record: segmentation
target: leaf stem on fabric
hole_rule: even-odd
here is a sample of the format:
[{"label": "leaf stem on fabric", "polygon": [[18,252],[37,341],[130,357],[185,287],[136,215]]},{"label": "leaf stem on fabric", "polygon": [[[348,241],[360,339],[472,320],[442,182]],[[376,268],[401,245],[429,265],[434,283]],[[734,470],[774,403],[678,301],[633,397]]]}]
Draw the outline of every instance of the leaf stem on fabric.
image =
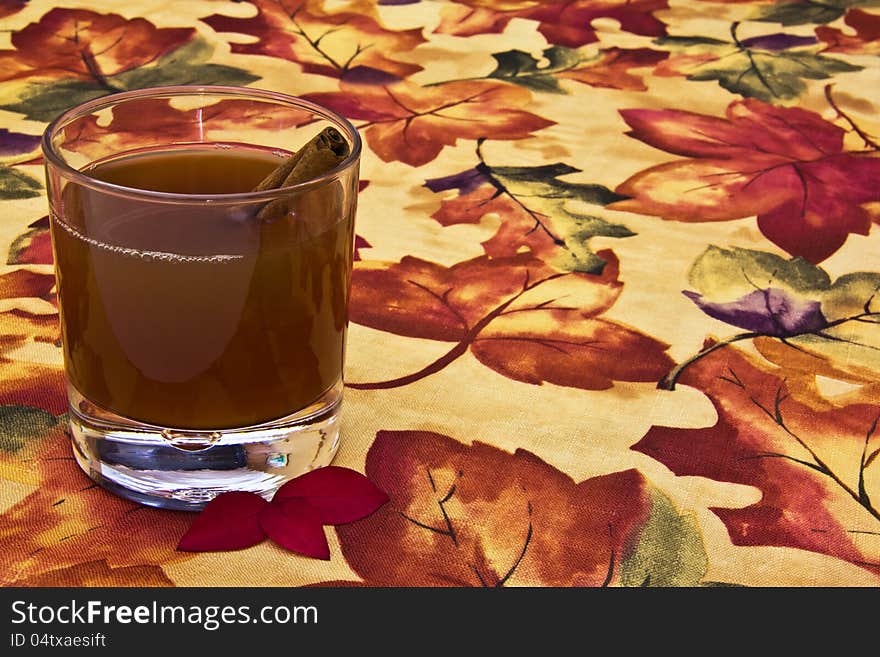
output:
[{"label": "leaf stem on fabric", "polygon": [[487,138],[483,137],[477,140],[476,152],[479,162],[476,169],[485,175],[497,192],[496,196],[501,195],[506,195],[524,211],[535,221],[535,225],[529,233],[533,232],[539,228],[549,237],[556,246],[566,248],[565,242],[550,231],[537,214],[529,208],[516,196],[496,177],[493,174],[492,169],[486,162],[482,152],[482,146]]},{"label": "leaf stem on fabric", "polygon": [[[789,395],[783,395],[781,386],[776,393],[772,410],[750,395],[751,402],[764,413],[780,428],[791,437],[810,455],[812,462],[794,458],[784,454],[766,453],[757,456],[761,458],[787,458],[817,471],[830,478],[855,501],[876,519],[880,521],[880,511],[874,508],[864,488],[864,470],[868,466],[863,452],[860,463],[858,491],[849,486],[817,453],[807,442],[786,425],[781,409],[782,403]],[[865,450],[876,430],[879,418],[874,420],[866,435],[865,444]],[[745,386],[734,373],[734,379],[726,379],[731,383],[745,389]]]},{"label": "leaf stem on fabric", "polygon": [[841,110],[834,99],[832,93],[833,84],[827,84],[824,88],[824,94],[828,102],[837,114],[837,117],[845,121],[851,126],[851,130],[857,134],[863,141],[866,147],[876,150],[880,150],[880,145],[876,142],[854,122],[854,120]]},{"label": "leaf stem on fabric", "polygon": [[502,315],[507,308],[528,291],[541,284],[565,274],[557,274],[530,284],[527,276],[520,291],[495,308],[470,328],[463,339],[451,350],[430,364],[415,373],[387,381],[371,383],[345,383],[346,387],[365,390],[391,389],[412,383],[439,371],[467,352],[471,344],[476,340],[478,336],[493,320]]},{"label": "leaf stem on fabric", "polygon": [[678,365],[659,381],[657,386],[659,389],[671,391],[675,389],[676,384],[679,378],[686,368],[711,353],[738,341],[756,338],[761,336],[761,333],[751,332],[747,332],[730,337],[712,344]]}]

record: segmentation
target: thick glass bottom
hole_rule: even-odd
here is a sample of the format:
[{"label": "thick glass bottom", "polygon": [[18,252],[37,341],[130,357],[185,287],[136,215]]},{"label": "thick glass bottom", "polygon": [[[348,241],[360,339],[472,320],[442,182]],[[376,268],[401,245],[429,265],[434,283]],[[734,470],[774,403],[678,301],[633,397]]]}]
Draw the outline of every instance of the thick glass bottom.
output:
[{"label": "thick glass bottom", "polygon": [[309,407],[289,416],[253,426],[213,430],[194,430],[165,428],[128,419],[94,405],[73,388],[69,388],[71,430],[74,456],[82,469],[98,484],[114,493],[146,505],[179,510],[199,511],[216,495],[229,491],[249,491],[268,498],[285,482],[310,470],[330,464],[338,449],[342,384],[341,380]]}]

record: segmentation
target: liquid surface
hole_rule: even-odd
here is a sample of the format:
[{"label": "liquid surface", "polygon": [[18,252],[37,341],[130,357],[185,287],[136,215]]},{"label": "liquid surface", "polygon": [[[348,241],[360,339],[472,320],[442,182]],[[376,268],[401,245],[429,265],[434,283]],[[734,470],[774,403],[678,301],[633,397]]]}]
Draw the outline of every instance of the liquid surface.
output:
[{"label": "liquid surface", "polygon": [[[289,198],[290,214],[270,223],[255,219],[260,204],[159,203],[100,192],[72,184],[51,193],[53,243],[59,287],[66,370],[71,384],[88,400],[107,410],[135,420],[175,428],[217,429],[251,425],[290,415],[309,405],[341,378],[347,326],[347,306],[352,254],[355,182],[345,179]],[[89,175],[121,186],[198,195],[249,191],[282,160],[269,151],[236,147],[139,154],[89,168]]]},{"label": "liquid surface", "polygon": [[176,152],[162,151],[119,158],[88,167],[86,171],[90,176],[106,182],[142,190],[186,194],[227,194],[251,191],[266,175],[282,162],[283,158],[268,151],[250,147],[213,146],[209,147],[183,149]]}]

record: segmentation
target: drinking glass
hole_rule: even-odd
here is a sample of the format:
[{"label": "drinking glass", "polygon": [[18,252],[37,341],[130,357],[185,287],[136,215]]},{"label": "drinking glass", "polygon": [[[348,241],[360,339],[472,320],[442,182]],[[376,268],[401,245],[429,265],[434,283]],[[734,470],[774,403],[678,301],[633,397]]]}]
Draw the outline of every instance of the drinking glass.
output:
[{"label": "drinking glass", "polygon": [[[212,86],[174,86],[142,89],[100,97],[67,110],[45,129],[43,144],[73,453],[82,470],[103,487],[144,504],[195,511],[224,491],[248,491],[268,496],[288,479],[330,463],[338,448],[361,142],[356,129],[340,115],[304,99],[260,89]],[[252,192],[257,176],[275,167],[327,126],[345,139],[348,155],[333,168],[281,188]]]}]

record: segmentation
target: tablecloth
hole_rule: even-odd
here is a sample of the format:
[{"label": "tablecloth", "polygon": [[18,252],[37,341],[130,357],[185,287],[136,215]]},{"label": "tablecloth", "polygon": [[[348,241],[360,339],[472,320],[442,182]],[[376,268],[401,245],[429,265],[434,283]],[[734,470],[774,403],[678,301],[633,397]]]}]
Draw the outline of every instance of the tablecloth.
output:
[{"label": "tablecloth", "polygon": [[[876,1],[648,0],[397,0],[101,1],[3,0],[0,4],[0,244],[5,262],[0,279],[0,572],[3,586],[772,586],[877,586],[880,581],[880,237],[873,225],[880,217],[880,12]],[[329,529],[331,560],[303,558],[269,542],[241,551],[195,554],[175,549],[194,515],[139,506],[93,485],[71,458],[39,138],[48,121],[69,105],[113,91],[164,84],[248,85],[307,97],[349,117],[364,137],[339,464],[363,472],[387,492],[391,501],[365,520]]]}]

